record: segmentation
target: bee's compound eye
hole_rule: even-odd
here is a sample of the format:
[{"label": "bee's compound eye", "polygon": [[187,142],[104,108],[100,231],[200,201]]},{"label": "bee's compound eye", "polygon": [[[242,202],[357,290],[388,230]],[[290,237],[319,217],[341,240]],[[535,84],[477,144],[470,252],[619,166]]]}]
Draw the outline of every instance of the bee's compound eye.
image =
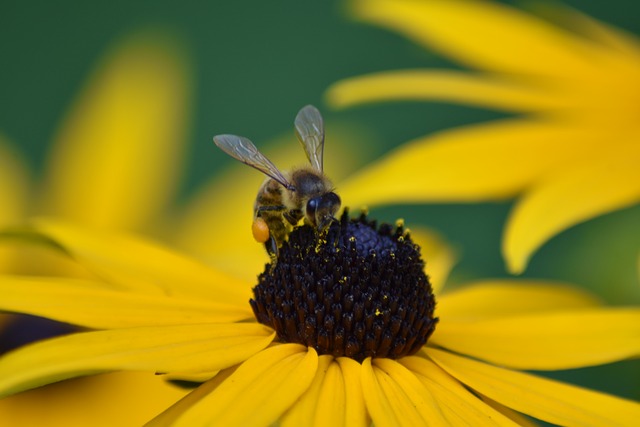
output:
[{"label": "bee's compound eye", "polygon": [[315,215],[319,205],[320,205],[321,199],[320,197],[316,197],[311,199],[307,202],[306,211],[307,217],[310,219],[315,219]]},{"label": "bee's compound eye", "polygon": [[255,240],[260,243],[265,243],[269,239],[270,235],[269,228],[265,220],[260,217],[256,217],[252,224],[252,233]]},{"label": "bee's compound eye", "polygon": [[337,194],[333,192],[329,192],[322,196],[321,209],[327,211],[330,215],[334,215],[339,209],[341,205],[341,199]]}]

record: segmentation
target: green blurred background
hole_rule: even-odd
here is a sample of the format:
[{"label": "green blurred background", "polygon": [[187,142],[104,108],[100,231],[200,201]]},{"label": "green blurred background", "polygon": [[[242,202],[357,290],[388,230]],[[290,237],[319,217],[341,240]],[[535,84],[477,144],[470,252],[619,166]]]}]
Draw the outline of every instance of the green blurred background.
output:
[{"label": "green blurred background", "polygon": [[[0,14],[0,129],[26,157],[36,176],[42,168],[52,136],[94,66],[111,45],[134,31],[151,28],[165,30],[179,41],[192,61],[195,83],[190,129],[188,166],[181,192],[183,201],[219,167],[232,161],[214,148],[210,138],[217,133],[236,133],[250,137],[258,145],[292,130],[293,117],[300,107],[311,102],[321,108],[327,122],[359,124],[375,136],[361,152],[365,161],[381,156],[391,148],[419,136],[450,127],[500,117],[494,112],[439,103],[411,102],[370,105],[336,112],[323,105],[323,93],[329,85],[343,78],[377,71],[421,67],[456,67],[444,59],[391,32],[351,21],[344,12],[343,1],[306,2],[290,0],[276,1],[240,0],[226,2],[122,2],[40,1],[4,2]],[[524,276],[565,280],[586,286],[613,304],[639,303],[638,258],[640,247],[640,207],[635,206],[569,229],[552,239],[534,257]],[[410,227],[419,224],[434,228],[458,249],[463,257],[453,274],[452,283],[478,277],[507,277],[499,250],[503,226],[512,202],[499,203],[384,207],[371,212],[379,219],[389,221],[402,216]],[[560,378],[640,400],[640,363],[625,362],[592,369],[557,374]],[[639,5],[635,0],[577,1],[563,2],[587,14],[635,34],[640,34]],[[542,14],[552,2],[507,2]]]}]

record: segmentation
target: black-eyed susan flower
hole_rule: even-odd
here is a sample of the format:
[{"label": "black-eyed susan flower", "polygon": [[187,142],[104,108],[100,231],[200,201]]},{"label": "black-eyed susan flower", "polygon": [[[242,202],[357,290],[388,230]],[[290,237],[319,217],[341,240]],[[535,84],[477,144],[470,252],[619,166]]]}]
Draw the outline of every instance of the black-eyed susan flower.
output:
[{"label": "black-eyed susan flower", "polygon": [[[599,215],[632,205],[640,201],[640,128],[637,116],[640,88],[640,50],[637,38],[575,12],[565,15],[567,28],[560,27],[508,6],[488,1],[456,0],[357,0],[351,2],[351,13],[356,18],[395,30],[426,48],[433,49],[473,71],[422,69],[391,71],[347,79],[334,85],[328,92],[329,101],[340,108],[370,102],[402,100],[439,100],[484,107],[514,113],[517,117],[447,131],[413,141],[340,186],[344,197],[354,203],[419,202],[475,201],[519,197],[506,225],[503,241],[503,253],[511,272],[523,272],[532,253],[550,238],[566,228]],[[414,170],[421,170],[421,180],[414,179]],[[429,167],[422,167],[427,158]]]},{"label": "black-eyed susan flower", "polygon": [[130,236],[95,231],[50,220],[33,221],[24,233],[36,236],[73,257],[96,276],[92,280],[15,276],[0,277],[0,309],[28,313],[83,326],[91,330],[29,345],[0,358],[0,394],[7,395],[66,378],[116,370],[143,370],[174,378],[206,380],[202,385],[154,420],[150,425],[270,425],[278,420],[284,425],[439,425],[515,425],[528,423],[521,414],[561,425],[632,425],[640,416],[640,404],[544,378],[522,370],[555,370],[592,366],[638,356],[640,352],[640,311],[636,308],[603,308],[591,297],[566,285],[524,281],[483,281],[448,292],[440,292],[443,282],[427,280],[419,248],[401,226],[377,225],[362,217],[351,220],[345,215],[330,229],[326,245],[318,245],[316,234],[304,226],[296,229],[283,247],[275,270],[268,267],[255,284],[238,280],[160,246]]}]

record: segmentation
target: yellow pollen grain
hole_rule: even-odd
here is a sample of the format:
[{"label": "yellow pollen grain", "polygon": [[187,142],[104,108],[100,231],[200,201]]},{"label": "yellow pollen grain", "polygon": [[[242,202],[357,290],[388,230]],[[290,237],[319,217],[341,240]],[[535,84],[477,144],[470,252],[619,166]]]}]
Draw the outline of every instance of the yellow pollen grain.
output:
[{"label": "yellow pollen grain", "polygon": [[321,249],[322,245],[323,245],[327,243],[326,239],[322,238],[319,238],[317,243],[315,247],[315,252],[318,253],[322,250]]}]

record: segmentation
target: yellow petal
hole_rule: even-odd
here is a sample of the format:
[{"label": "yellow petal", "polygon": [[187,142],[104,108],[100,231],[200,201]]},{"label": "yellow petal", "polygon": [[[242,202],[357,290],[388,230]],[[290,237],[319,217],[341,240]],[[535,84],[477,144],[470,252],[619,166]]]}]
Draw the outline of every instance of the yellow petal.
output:
[{"label": "yellow petal", "polygon": [[191,407],[219,387],[230,375],[236,371],[239,365],[237,365],[223,370],[216,374],[211,376],[200,385],[173,405],[166,409],[143,426],[147,427],[167,427],[172,426],[178,418]]},{"label": "yellow petal", "polygon": [[470,283],[459,289],[438,296],[437,314],[444,322],[463,320],[471,320],[522,314],[595,307],[600,302],[591,294],[575,286],[560,282],[525,279],[516,280],[510,279],[495,279]]},{"label": "yellow petal", "polygon": [[341,381],[333,381],[334,390],[333,390],[337,405],[323,409],[333,412],[330,414],[324,414],[325,418],[327,416],[335,423],[327,424],[321,424],[316,421],[317,415],[321,415],[318,408],[320,392],[327,376],[329,368],[332,364],[337,364],[334,360],[333,356],[327,355],[323,355],[318,357],[318,367],[316,371],[315,376],[311,384],[304,394],[298,399],[296,403],[282,418],[281,423],[283,427],[307,426],[340,425],[344,422],[344,399],[338,400],[344,397],[344,383]]},{"label": "yellow petal", "polygon": [[315,416],[315,424],[318,426],[357,426],[366,427],[366,421],[364,405],[362,405],[361,409],[359,422],[355,423],[353,417],[347,418],[348,406],[354,399],[348,395],[349,392],[356,393],[360,398],[359,400],[364,403],[362,396],[361,389],[350,389],[347,391],[344,377],[340,365],[337,361],[333,361],[328,367],[324,380],[317,396],[318,398]]},{"label": "yellow petal", "polygon": [[173,371],[192,372],[217,370],[239,363],[267,346],[273,339],[273,332],[258,324],[247,323],[243,324],[210,324],[167,326],[153,326],[80,333],[43,341],[20,348],[0,358],[0,396],[6,395],[69,378],[115,370],[142,370],[162,373]]},{"label": "yellow petal", "polygon": [[517,426],[526,427],[538,427],[538,424],[536,423],[530,418],[518,412],[513,410],[490,399],[485,396],[480,395],[479,397],[488,405],[515,422]]},{"label": "yellow petal", "polygon": [[446,281],[451,270],[455,264],[457,256],[454,250],[436,233],[430,230],[423,228],[411,228],[410,233],[412,240],[421,247],[422,258],[425,262],[425,272],[428,276],[434,293],[439,294]]},{"label": "yellow petal", "polygon": [[353,206],[389,203],[472,201],[507,198],[513,196],[524,189],[550,169],[563,165],[569,160],[574,161],[584,156],[584,147],[598,142],[599,138],[588,129],[564,124],[517,119],[511,119],[491,123],[458,128],[407,143],[360,171],[338,186],[342,198]]},{"label": "yellow petal", "polygon": [[29,177],[27,168],[21,156],[13,149],[4,135],[0,134],[0,207],[0,226],[5,226],[14,224],[19,220],[23,218],[26,213],[27,198],[29,193]]},{"label": "yellow petal", "polygon": [[5,426],[36,426],[59,427],[90,426],[94,427],[139,426],[183,396],[187,391],[166,382],[163,378],[152,373],[126,372],[119,372],[67,381],[36,389],[0,400],[0,418]]},{"label": "yellow petal", "polygon": [[640,404],[612,396],[524,373],[497,367],[439,350],[428,348],[427,353],[436,363],[454,377],[480,393],[508,407],[542,420],[559,425],[574,425],[599,427],[604,426],[634,426],[640,418]]},{"label": "yellow petal", "polygon": [[626,33],[622,30],[615,28],[588,16],[583,13],[564,4],[559,3],[552,6],[552,13],[560,18],[561,22],[572,29],[603,44],[608,48],[617,50],[624,54],[626,62],[634,60],[637,64],[640,59],[640,46],[637,39],[632,35]]},{"label": "yellow petal", "polygon": [[360,365],[352,359],[344,358],[336,360],[331,356],[324,355],[319,357],[319,363],[315,378],[311,385],[294,406],[283,416],[281,423],[284,427],[291,426],[364,426],[368,425],[360,381]]},{"label": "yellow petal", "polygon": [[413,373],[422,382],[432,395],[437,397],[439,406],[450,425],[491,426],[516,426],[511,421],[481,401],[435,364],[426,358],[413,356],[400,359],[399,362]]},{"label": "yellow petal", "polygon": [[552,96],[552,92],[541,87],[524,83],[519,84],[493,78],[482,77],[454,71],[414,70],[404,70],[378,73],[346,79],[332,85],[326,94],[329,103],[339,108],[349,107],[359,104],[384,101],[403,101],[410,100],[423,101],[440,100],[518,112],[531,112],[558,107],[558,99]]},{"label": "yellow petal", "polygon": [[[345,399],[346,400],[344,418],[345,420],[344,425],[349,426],[355,426],[370,425],[371,421],[367,414],[361,383],[361,365],[352,359],[343,357],[337,359],[341,375],[344,381]],[[325,398],[328,399],[325,395],[330,393],[329,387],[326,387],[321,395],[321,399]]]},{"label": "yellow petal", "polygon": [[632,205],[640,200],[640,154],[639,145],[635,142],[614,149],[610,153],[598,151],[591,160],[574,167],[569,166],[539,182],[523,196],[512,212],[506,226],[503,242],[503,253],[510,271],[518,274],[525,269],[531,254],[550,238],[565,229],[599,215]]},{"label": "yellow petal", "polygon": [[566,32],[534,17],[497,3],[462,0],[421,1],[413,0],[362,0],[353,2],[355,15],[359,18],[391,28],[430,48],[436,49],[458,60],[473,66],[505,73],[519,73],[525,75],[553,75],[569,76],[596,70],[597,63],[592,60],[599,53],[596,48]]},{"label": "yellow petal", "polygon": [[79,261],[110,282],[123,288],[137,292],[154,293],[169,295],[182,295],[192,298],[204,297],[226,303],[245,307],[250,297],[250,286],[162,246],[131,236],[114,232],[105,232],[51,220],[39,219],[31,222],[37,233],[53,241]]},{"label": "yellow petal", "polygon": [[54,141],[54,147],[45,177],[44,204],[45,212],[89,225],[123,229],[150,228],[150,223],[164,207],[177,188],[180,162],[187,141],[186,130],[190,99],[190,78],[185,56],[181,48],[164,33],[137,33],[115,45],[98,66],[76,101]]},{"label": "yellow petal", "polygon": [[457,321],[440,321],[430,342],[451,350],[505,366],[526,369],[536,369],[547,370],[576,368],[613,362],[640,355],[640,309],[602,309],[573,311],[516,316],[499,319]]},{"label": "yellow petal", "polygon": [[245,362],[225,381],[212,392],[200,400],[183,414],[173,425],[193,427],[212,425],[231,426],[268,426],[275,422],[286,410],[290,408],[312,383],[318,366],[318,358],[314,349],[292,344],[285,344],[270,348],[259,353]]},{"label": "yellow petal", "polygon": [[189,299],[178,296],[150,295],[116,291],[107,288],[104,283],[77,279],[10,276],[0,276],[0,310],[29,314],[44,317],[63,322],[97,329],[106,328],[118,328],[136,326],[150,326],[228,322],[251,318],[252,314],[249,304],[244,307],[222,303],[212,299]]},{"label": "yellow petal", "polygon": [[[12,148],[4,136],[0,133],[0,227],[4,227],[16,224],[23,219],[26,213],[29,192],[29,178],[28,171],[21,156]],[[2,245],[0,248],[0,270],[8,272],[13,263],[13,252],[12,248]]]},{"label": "yellow petal", "polygon": [[411,372],[395,361],[388,359],[376,359],[366,358],[362,364],[362,383],[365,401],[373,422],[377,426],[414,426],[419,425],[442,426],[448,426],[433,396]]},{"label": "yellow petal", "polygon": [[178,245],[199,258],[203,259],[208,265],[212,265],[247,281],[255,281],[258,273],[264,269],[264,265],[269,259],[263,246],[253,239],[251,229],[253,218],[252,208],[259,188],[264,179],[262,175],[243,165],[239,165],[229,170],[217,172],[214,179],[198,192],[190,202],[179,226]]}]

